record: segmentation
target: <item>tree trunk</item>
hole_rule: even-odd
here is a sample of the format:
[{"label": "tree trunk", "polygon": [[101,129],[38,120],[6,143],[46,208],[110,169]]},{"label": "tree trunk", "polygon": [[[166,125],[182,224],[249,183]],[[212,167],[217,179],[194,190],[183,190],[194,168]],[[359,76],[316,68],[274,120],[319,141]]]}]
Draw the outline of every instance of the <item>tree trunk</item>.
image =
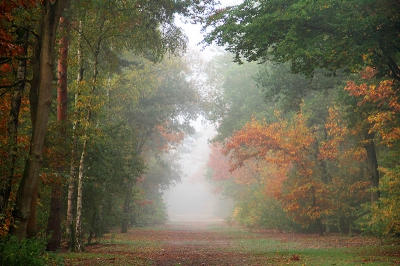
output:
[{"label": "tree trunk", "polygon": [[81,222],[82,210],[82,196],[84,168],[85,152],[86,154],[87,139],[85,138],[83,145],[81,156],[79,164],[78,178],[77,195],[77,203],[76,224],[75,230],[76,244],[76,250],[80,252],[81,251],[83,251],[83,239]]},{"label": "tree trunk", "polygon": [[38,202],[38,186],[36,186],[32,197],[30,208],[30,214],[27,225],[26,234],[28,238],[33,238],[37,237],[37,226],[36,217]]},{"label": "tree trunk", "polygon": [[82,203],[82,190],[84,171],[84,165],[86,153],[88,139],[89,137],[88,132],[92,114],[92,104],[91,106],[93,96],[96,89],[97,80],[98,74],[98,59],[100,48],[100,37],[94,53],[94,65],[92,81],[93,83],[90,92],[88,103],[87,105],[86,124],[84,131],[85,132],[83,137],[84,141],[82,148],[81,158],[80,158],[78,178],[77,199],[77,203],[76,226],[76,235],[77,251],[83,251],[83,244],[81,223]]},{"label": "tree trunk", "polygon": [[[65,18],[60,18],[60,30],[62,33],[60,44],[58,64],[58,78],[57,101],[57,118],[60,127],[59,130],[60,134],[59,136],[61,145],[67,145],[64,141],[67,137],[66,131],[67,111],[67,88],[68,82],[67,78],[68,64],[68,47],[69,21]],[[50,207],[50,211],[46,231],[46,235],[51,236],[47,245],[47,251],[55,251],[60,249],[61,241],[61,225],[62,195],[62,184],[61,180],[55,180],[52,185],[52,189]],[[66,154],[66,147],[62,147],[61,150],[62,154]],[[65,167],[61,166],[59,170],[61,173],[65,172]]]},{"label": "tree trunk", "polygon": [[380,196],[379,187],[379,182],[380,176],[379,178],[378,164],[375,146],[374,142],[374,138],[375,134],[373,133],[365,133],[364,136],[364,142],[365,140],[364,147],[365,148],[367,155],[367,167],[369,174],[369,178],[370,176],[372,190],[371,195],[371,201],[372,203],[377,202]]},{"label": "tree trunk", "polygon": [[[69,237],[68,244],[68,249],[74,252],[76,242],[74,228],[74,205],[75,201],[76,179],[76,171],[75,158],[77,154],[76,148],[77,150],[76,122],[74,122],[73,129],[73,134],[71,155],[70,170],[70,175],[68,188],[67,207],[67,212],[66,225],[67,223],[66,231]],[[77,106],[76,100],[77,102],[77,96],[76,94],[75,107]]]},{"label": "tree trunk", "polygon": [[30,215],[30,207],[34,191],[38,184],[38,180],[43,158],[42,157],[42,150],[47,127],[51,102],[52,82],[54,70],[54,53],[56,32],[59,20],[66,2],[62,0],[55,1],[45,0],[42,5],[42,14],[39,29],[39,35],[37,42],[35,54],[35,58],[41,58],[34,69],[37,82],[33,82],[30,94],[31,103],[32,133],[30,144],[29,156],[26,163],[22,179],[17,194],[15,207],[13,213],[14,220],[16,225],[11,233],[21,239],[26,236],[27,223]]},{"label": "tree trunk", "polygon": [[134,184],[134,180],[132,179],[131,178],[128,182],[127,188],[125,196],[122,221],[121,229],[121,233],[127,233],[130,221],[130,205],[132,193],[132,191]]},{"label": "tree trunk", "polygon": [[[79,94],[78,91],[75,95],[75,105],[73,126],[72,133],[72,145],[70,167],[70,176],[68,190],[67,216],[67,226],[66,230],[69,237],[68,246],[69,250],[74,251],[76,247],[75,245],[76,241],[75,236],[74,217],[74,213],[76,182],[76,162],[78,139],[77,133],[78,119],[78,115],[79,111],[77,110],[78,106],[78,100]],[[78,37],[78,63],[79,67],[78,71],[77,80],[78,86],[82,82],[84,70],[83,65],[83,60],[82,43],[81,34]],[[79,32],[82,32],[82,21],[79,21]]]}]

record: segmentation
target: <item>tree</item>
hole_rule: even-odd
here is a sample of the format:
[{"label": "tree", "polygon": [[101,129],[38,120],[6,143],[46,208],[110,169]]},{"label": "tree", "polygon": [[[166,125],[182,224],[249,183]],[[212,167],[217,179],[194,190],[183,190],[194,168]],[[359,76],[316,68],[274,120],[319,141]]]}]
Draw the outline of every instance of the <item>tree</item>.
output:
[{"label": "tree", "polygon": [[18,190],[15,208],[13,212],[13,216],[17,225],[12,233],[20,239],[24,238],[26,234],[27,223],[30,215],[30,207],[33,194],[38,182],[40,168],[42,161],[42,149],[47,127],[51,101],[52,84],[52,80],[54,69],[55,40],[58,23],[63,11],[66,1],[59,0],[55,2],[45,1],[40,5],[42,16],[39,25],[39,31],[35,46],[35,58],[34,79],[31,86],[30,95],[32,130],[32,135],[30,145],[29,157],[26,162],[24,173]]},{"label": "tree", "polygon": [[[2,102],[2,114],[10,113],[4,117],[3,125],[7,125],[3,136],[7,138],[2,141],[5,145],[3,153],[1,172],[2,177],[0,183],[0,221],[10,220],[10,197],[13,183],[19,174],[18,171],[20,161],[19,153],[22,146],[21,140],[26,139],[24,135],[19,133],[19,125],[22,121],[21,116],[25,112],[26,100],[26,95],[24,91],[29,79],[28,68],[29,63],[28,52],[30,45],[32,34],[30,34],[31,28],[31,20],[23,20],[23,16],[30,12],[35,16],[34,7],[36,1],[30,0],[26,1],[0,1],[0,8],[1,12],[0,19],[2,26],[0,29],[0,64],[2,75],[2,79],[0,82],[0,97],[3,97],[3,101],[9,101],[9,103]],[[10,223],[5,223],[9,225],[4,228],[7,232]],[[10,93],[12,97],[8,97]]]},{"label": "tree", "polygon": [[[362,229],[381,236],[386,236],[394,234],[398,232],[398,225],[396,221],[398,214],[394,211],[397,207],[398,191],[398,183],[396,180],[398,173],[397,163],[390,158],[397,158],[398,143],[400,138],[398,113],[400,109],[399,102],[399,82],[391,80],[378,78],[376,69],[368,67],[360,73],[361,79],[348,82],[345,91],[349,93],[352,104],[350,108],[353,113],[359,114],[359,120],[352,119],[356,130],[365,132],[365,136],[371,137],[363,140],[362,144],[367,151],[369,163],[369,168],[374,170],[370,175],[372,188],[371,193],[372,203],[366,216],[361,218],[361,225]],[[378,156],[375,145],[386,145],[386,149]]]},{"label": "tree", "polygon": [[361,70],[366,63],[377,70],[380,76],[391,77],[400,81],[399,55],[399,19],[397,12],[400,6],[399,2],[395,0],[374,2],[368,1],[359,2],[349,1],[331,2],[319,1],[292,0],[283,2],[278,0],[268,1],[258,1],[248,0],[239,5],[219,10],[209,17],[205,28],[214,27],[206,34],[205,42],[225,46],[227,50],[235,54],[235,61],[241,63],[243,58],[249,61],[266,60],[277,62],[289,62],[293,73],[303,73],[311,77],[316,69],[320,68],[331,74],[343,69],[350,72]]},{"label": "tree", "polygon": [[[59,56],[58,61],[58,77],[57,100],[57,120],[59,123],[59,127],[60,139],[65,140],[67,139],[67,114],[68,110],[67,106],[68,96],[67,92],[68,82],[68,44],[70,27],[68,18],[61,16],[60,25],[61,23],[60,30],[63,35],[60,40]],[[52,251],[60,250],[62,230],[61,229],[62,203],[62,181],[58,180],[52,183],[52,188],[50,208],[48,222],[46,230],[46,235],[52,235],[47,245],[47,250]],[[60,148],[60,154],[66,155],[66,144],[64,141],[64,146]],[[59,168],[59,172],[62,174],[66,172],[66,164],[64,164]]]},{"label": "tree", "polygon": [[[119,104],[126,101],[127,103],[122,105],[121,114],[133,130],[137,142],[135,146],[136,156],[139,158],[146,147],[156,151],[161,146],[149,147],[149,140],[153,139],[153,143],[156,143],[153,138],[158,138],[164,142],[166,137],[174,132],[187,134],[193,131],[189,121],[196,118],[198,110],[196,107],[198,96],[196,89],[186,80],[188,70],[183,62],[177,58],[162,61],[160,64],[154,64],[144,59],[137,62],[139,64],[127,67],[125,71],[126,75],[122,81],[123,86],[119,88],[123,90],[127,88],[133,89],[132,93],[128,96],[114,98]],[[127,187],[124,208],[124,214],[125,218],[123,221],[121,231],[126,232],[128,227],[131,199],[132,201],[132,190],[141,173],[136,172],[132,175],[127,176]]]},{"label": "tree", "polygon": [[204,104],[206,112],[205,116],[211,121],[218,125],[217,130],[218,134],[213,140],[221,142],[235,130],[239,130],[248,121],[253,117],[270,119],[272,116],[274,105],[273,103],[266,103],[263,99],[262,91],[257,85],[255,78],[257,72],[261,66],[254,63],[245,64],[240,67],[230,61],[230,53],[224,53],[204,65],[203,73],[206,73],[207,83],[205,97],[206,99]]}]

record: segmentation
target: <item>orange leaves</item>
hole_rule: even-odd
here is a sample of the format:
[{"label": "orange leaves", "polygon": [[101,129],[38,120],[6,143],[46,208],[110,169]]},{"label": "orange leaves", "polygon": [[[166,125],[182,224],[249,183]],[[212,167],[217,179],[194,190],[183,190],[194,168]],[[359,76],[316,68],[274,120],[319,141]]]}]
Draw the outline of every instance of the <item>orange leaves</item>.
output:
[{"label": "orange leaves", "polygon": [[346,126],[342,124],[341,118],[341,114],[337,108],[329,108],[329,116],[325,125],[326,130],[328,139],[322,142],[320,149],[319,158],[321,160],[334,160],[340,156],[341,152],[339,149],[341,145],[345,142],[345,140],[349,133]]},{"label": "orange leaves", "polygon": [[[245,179],[244,169],[249,166],[253,169],[257,169],[253,162],[263,166],[258,172],[264,191],[264,195],[270,198],[278,199],[286,213],[290,215],[295,221],[305,226],[315,223],[319,223],[327,216],[343,207],[346,201],[353,197],[364,201],[367,183],[352,178],[345,182],[338,182],[348,174],[358,176],[359,168],[358,162],[364,159],[365,151],[356,148],[349,144],[350,133],[346,125],[342,120],[342,115],[337,107],[331,107],[322,131],[320,126],[310,125],[305,115],[301,112],[293,116],[291,120],[279,118],[279,122],[268,124],[264,121],[258,121],[254,119],[246,124],[242,129],[234,133],[231,138],[227,140],[223,153],[230,157],[230,168],[233,178],[237,184],[245,184],[240,181]],[[345,189],[347,194],[340,194]],[[350,186],[351,192],[347,190]]]},{"label": "orange leaves", "polygon": [[315,141],[311,129],[307,127],[304,115],[299,113],[291,124],[286,120],[281,119],[278,123],[267,124],[264,120],[260,122],[254,119],[248,123],[239,131],[235,132],[231,138],[227,142],[225,146],[224,153],[230,155],[232,170],[242,166],[244,162],[252,158],[259,158],[269,163],[285,168],[294,162],[299,162],[311,145]]},{"label": "orange leaves", "polygon": [[185,136],[185,133],[181,131],[172,131],[167,128],[167,125],[157,125],[155,126],[156,132],[162,137],[159,140],[158,146],[159,150],[166,151],[173,149],[174,145],[176,145],[182,142]]},{"label": "orange leaves", "polygon": [[368,82],[358,85],[353,81],[349,81],[347,85],[344,89],[350,93],[350,95],[359,99],[358,105],[361,106],[368,104],[368,103],[373,105],[373,110],[370,111],[367,118],[367,122],[371,125],[370,132],[378,132],[380,133],[385,144],[390,145],[394,141],[400,139],[400,129],[396,121],[400,110],[400,90],[398,85],[399,84],[392,80],[383,80],[379,81],[374,78],[376,71],[368,66],[365,71],[361,73],[361,77]]}]

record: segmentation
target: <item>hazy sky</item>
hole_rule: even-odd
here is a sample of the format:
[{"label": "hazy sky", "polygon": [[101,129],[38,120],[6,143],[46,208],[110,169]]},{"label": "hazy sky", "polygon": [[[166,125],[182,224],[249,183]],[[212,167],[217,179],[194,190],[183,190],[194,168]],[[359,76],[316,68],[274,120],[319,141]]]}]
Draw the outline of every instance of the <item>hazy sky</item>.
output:
[{"label": "hazy sky", "polygon": [[[202,45],[197,45],[202,41],[203,37],[201,33],[201,25],[185,24],[178,20],[177,18],[176,22],[180,27],[184,29],[186,35],[188,36],[189,40],[189,47],[194,50],[199,51],[202,49]],[[244,1],[242,0],[220,0],[221,5],[223,6],[227,6],[236,5]],[[213,48],[208,47],[201,53],[204,58],[207,58],[211,56],[213,52]]]}]

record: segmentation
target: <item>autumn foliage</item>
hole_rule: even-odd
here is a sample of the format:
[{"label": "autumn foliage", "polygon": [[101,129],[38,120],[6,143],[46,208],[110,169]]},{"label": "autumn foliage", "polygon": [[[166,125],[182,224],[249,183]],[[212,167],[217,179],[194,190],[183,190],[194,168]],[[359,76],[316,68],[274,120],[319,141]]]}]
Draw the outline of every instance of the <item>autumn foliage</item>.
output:
[{"label": "autumn foliage", "polygon": [[382,176],[379,185],[381,196],[377,202],[366,206],[370,213],[360,220],[360,224],[369,232],[381,236],[391,236],[399,233],[400,229],[398,221],[399,217],[398,209],[399,195],[399,171],[398,162],[392,159],[398,157],[398,151],[400,136],[400,123],[399,119],[400,103],[400,99],[399,82],[393,79],[383,78],[379,78],[376,69],[368,67],[361,73],[359,81],[349,81],[345,89],[349,94],[357,100],[357,104],[360,108],[364,107],[369,108],[364,122],[369,125],[369,133],[376,134],[379,136],[378,140],[387,147],[387,153],[382,158],[382,162],[379,169]]},{"label": "autumn foliage", "polygon": [[[237,184],[250,184],[256,181],[265,197],[264,201],[273,199],[279,202],[284,212],[296,222],[305,227],[315,226],[321,234],[324,230],[322,225],[335,224],[341,229],[342,220],[349,220],[357,206],[366,200],[366,190],[370,184],[359,175],[360,164],[365,158],[363,151],[350,143],[350,134],[341,118],[340,111],[336,108],[330,108],[328,117],[325,124],[322,128],[310,124],[306,115],[302,112],[295,115],[290,119],[286,119],[277,114],[278,122],[270,123],[254,119],[246,124],[242,129],[232,134],[223,147],[215,146],[208,166],[213,169],[213,180],[217,181],[230,179]],[[227,157],[217,156],[218,147]]]},{"label": "autumn foliage", "polygon": [[398,115],[400,111],[400,90],[398,82],[388,79],[380,80],[373,78],[377,73],[375,69],[368,67],[361,73],[361,79],[365,82],[358,84],[354,81],[349,81],[344,89],[350,93],[350,95],[355,97],[359,100],[358,105],[360,106],[368,104],[372,104],[374,106],[374,110],[367,116],[367,121],[372,125],[370,131],[375,132],[379,132],[383,142],[389,145],[400,139],[400,130],[398,118]]}]

